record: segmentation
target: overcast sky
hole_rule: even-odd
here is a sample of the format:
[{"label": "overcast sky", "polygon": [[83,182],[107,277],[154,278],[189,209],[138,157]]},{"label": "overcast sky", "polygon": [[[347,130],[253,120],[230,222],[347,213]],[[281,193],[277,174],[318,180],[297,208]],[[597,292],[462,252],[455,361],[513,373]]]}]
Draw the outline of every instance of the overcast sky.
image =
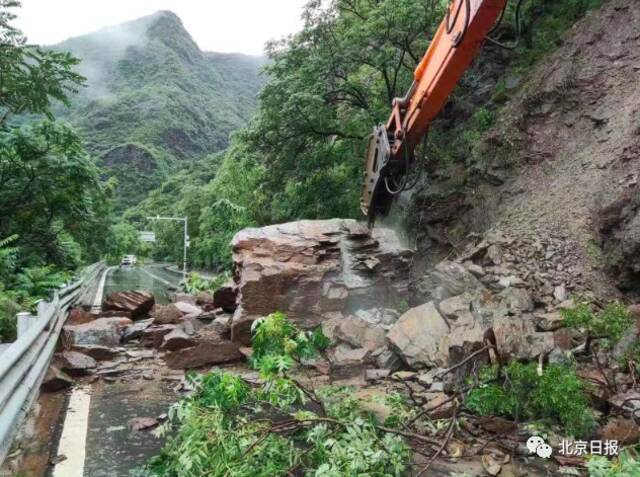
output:
[{"label": "overcast sky", "polygon": [[249,54],[261,54],[266,41],[298,31],[302,25],[301,17],[302,8],[308,0],[22,0],[22,8],[17,10],[18,18],[15,23],[28,38],[30,43],[45,44],[55,44],[68,38],[95,31],[101,28],[148,15],[160,10],[171,10],[181,18],[186,28],[203,51],[238,52]]}]

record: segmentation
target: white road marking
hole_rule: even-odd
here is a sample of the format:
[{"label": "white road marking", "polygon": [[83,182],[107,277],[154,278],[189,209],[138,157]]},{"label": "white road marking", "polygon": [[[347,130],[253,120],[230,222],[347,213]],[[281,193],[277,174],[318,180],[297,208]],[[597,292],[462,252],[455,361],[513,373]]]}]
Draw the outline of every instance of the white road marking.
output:
[{"label": "white road marking", "polygon": [[161,282],[168,286],[172,286],[173,287],[178,286],[173,283],[169,282],[169,281],[158,276],[150,272],[145,268],[140,268],[142,271],[156,280]]},{"label": "white road marking", "polygon": [[70,397],[68,407],[66,414],[61,437],[59,443],[57,455],[66,457],[66,459],[54,466],[52,477],[83,477],[84,471],[86,447],[86,440],[91,397],[90,392],[90,386],[81,386],[74,389]]},{"label": "white road marking", "polygon": [[108,267],[103,273],[100,281],[96,295],[94,300],[93,307],[95,309],[100,309],[102,305],[102,302],[104,291],[106,280],[108,274],[114,267]]}]

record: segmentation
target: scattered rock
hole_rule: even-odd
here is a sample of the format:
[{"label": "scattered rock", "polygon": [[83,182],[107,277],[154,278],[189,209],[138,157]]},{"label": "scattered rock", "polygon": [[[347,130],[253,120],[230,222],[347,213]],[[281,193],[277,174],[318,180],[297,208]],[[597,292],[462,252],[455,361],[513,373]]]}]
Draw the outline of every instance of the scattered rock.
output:
[{"label": "scattered rock", "polygon": [[213,302],[214,308],[222,308],[226,312],[233,313],[237,307],[236,303],[237,295],[237,291],[233,283],[234,282],[227,282],[215,291],[213,297]]},{"label": "scattered rock", "polygon": [[393,326],[387,336],[389,342],[409,365],[416,368],[442,366],[446,365],[441,349],[442,339],[448,335],[450,329],[447,323],[435,307],[433,301],[411,309],[401,316],[397,323]]},{"label": "scattered rock", "polygon": [[481,285],[477,278],[462,265],[451,261],[445,260],[436,265],[436,267],[417,281],[413,295],[413,301],[419,303],[424,303],[432,300],[438,303],[448,298],[457,296],[462,294],[466,291],[478,289]]},{"label": "scattered rock", "polygon": [[151,316],[153,319],[153,324],[158,325],[170,324],[174,324],[178,323],[184,314],[178,307],[173,304],[164,305],[156,304],[153,309]]},{"label": "scattered rock", "polygon": [[108,347],[114,347],[118,346],[125,328],[133,323],[129,318],[100,318],[85,324],[68,326],[63,326],[64,339],[69,345],[78,346],[96,345]]},{"label": "scattered rock", "polygon": [[150,417],[138,417],[128,420],[127,426],[130,432],[138,432],[142,431],[149,430],[157,426],[159,422],[156,418]]},{"label": "scattered rock", "polygon": [[65,373],[55,366],[51,365],[48,369],[42,384],[42,389],[47,392],[56,392],[61,390],[66,389],[72,385],[73,381],[71,377]]},{"label": "scattered rock", "polygon": [[103,304],[103,309],[119,312],[127,312],[134,318],[147,314],[152,308],[155,302],[154,296],[151,292],[138,290],[133,290],[129,291],[115,292],[107,297]]},{"label": "scattered rock", "polygon": [[56,354],[54,362],[59,363],[60,369],[64,372],[74,376],[79,376],[91,373],[97,366],[96,360],[82,353],[74,351],[63,351],[63,352]]},{"label": "scattered rock", "polygon": [[159,348],[167,350],[174,351],[195,346],[196,344],[195,340],[189,337],[189,336],[183,329],[179,328],[175,328],[167,334],[163,336],[162,346]]},{"label": "scattered rock", "polygon": [[181,301],[177,301],[171,305],[184,315],[188,315],[194,317],[201,315],[204,311],[199,306],[186,302]]},{"label": "scattered rock", "polygon": [[76,325],[88,323],[99,317],[91,313],[80,308],[72,308],[69,313],[69,315],[65,324],[70,325]]},{"label": "scattered rock", "polygon": [[365,372],[365,379],[368,381],[376,381],[381,380],[387,378],[390,374],[390,369],[367,369]]},{"label": "scattered rock", "polygon": [[640,427],[632,420],[620,417],[614,417],[601,428],[599,437],[604,441],[609,440],[613,440],[618,441],[620,445],[628,445],[637,443],[640,439]]},{"label": "scattered rock", "polygon": [[214,297],[211,293],[204,291],[200,291],[196,296],[196,303],[194,303],[204,311],[213,311],[216,307],[214,301]]},{"label": "scattered rock", "polygon": [[77,345],[73,347],[73,350],[89,356],[98,361],[109,360],[113,359],[117,353],[117,349],[110,347],[103,346],[97,345]]},{"label": "scattered rock", "polygon": [[369,351],[363,348],[358,348],[354,349],[346,344],[342,343],[328,350],[327,354],[330,364],[330,373],[333,379],[348,379],[356,377],[363,376],[366,363],[370,353]]},{"label": "scattered rock", "polygon": [[142,332],[141,340],[141,344],[148,347],[159,348],[162,344],[164,336],[174,330],[178,326],[171,324],[164,325],[156,325],[150,326],[146,328]]},{"label": "scattered rock", "polygon": [[624,393],[620,393],[610,398],[608,401],[610,405],[619,411],[636,418],[640,418],[640,392],[631,390]]},{"label": "scattered rock", "polygon": [[348,316],[340,322],[335,331],[335,337],[344,341],[357,348],[363,348],[369,351],[374,351],[386,346],[385,332],[383,329],[355,316]]},{"label": "scattered rock", "polygon": [[218,341],[204,341],[197,344],[196,346],[175,351],[166,356],[167,366],[172,369],[185,369],[201,367],[205,365],[218,364],[244,360],[244,355],[239,351],[240,346],[236,343],[224,340]]},{"label": "scattered rock", "polygon": [[142,338],[144,331],[152,325],[154,319],[149,319],[147,320],[141,320],[134,323],[126,327],[123,331],[121,341],[124,343]]},{"label": "scattered rock", "polygon": [[540,331],[554,331],[564,327],[564,319],[562,315],[559,311],[553,311],[555,312],[537,314],[533,316],[533,321],[537,330]]}]

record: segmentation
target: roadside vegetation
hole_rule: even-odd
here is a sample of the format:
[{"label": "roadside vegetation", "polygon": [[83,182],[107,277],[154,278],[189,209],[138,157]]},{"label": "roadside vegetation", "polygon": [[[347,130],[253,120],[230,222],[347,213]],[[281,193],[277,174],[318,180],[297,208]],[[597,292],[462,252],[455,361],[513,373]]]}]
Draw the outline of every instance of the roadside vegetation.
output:
[{"label": "roadside vegetation", "polygon": [[111,186],[100,181],[100,172],[93,160],[84,150],[82,138],[69,126],[56,120],[52,112],[55,103],[69,104],[71,96],[86,83],[74,70],[80,61],[67,53],[52,51],[28,44],[25,37],[12,25],[19,2],[11,0],[0,0],[0,70],[2,78],[0,103],[0,342],[11,341],[15,338],[15,312],[32,308],[37,300],[48,296],[51,291],[67,281],[74,270],[101,257],[110,239],[111,206],[110,202]]},{"label": "roadside vegetation", "polygon": [[[590,409],[588,394],[591,386],[578,377],[573,364],[549,364],[540,374],[535,364],[511,363],[500,369],[494,366],[482,368],[476,379],[467,381],[452,397],[454,409],[451,417],[434,419],[423,408],[417,407],[405,393],[385,392],[372,408],[354,394],[356,389],[343,385],[313,386],[313,379],[306,380],[302,369],[314,361],[330,343],[320,331],[302,332],[282,313],[274,313],[254,323],[250,366],[259,372],[259,380],[223,371],[190,375],[193,392],[170,409],[168,421],[156,431],[168,440],[162,452],[151,460],[141,475],[153,477],[234,476],[238,477],[292,475],[320,476],[371,475],[402,476],[428,469],[433,455],[438,456],[456,433],[462,432],[478,417],[504,416],[512,422],[528,425],[532,432],[580,438],[591,435],[596,425],[596,417]],[[592,456],[585,462],[590,477],[632,477],[639,469],[638,453],[632,448],[625,448],[617,459]],[[501,435],[501,444],[506,450],[511,445],[507,435]],[[420,455],[427,458],[421,462],[415,459]]]},{"label": "roadside vegetation", "polygon": [[328,477],[351,475],[377,475],[402,476],[408,466],[411,452],[401,435],[400,424],[404,421],[394,414],[395,426],[388,428],[373,415],[360,407],[348,388],[327,386],[316,391],[293,378],[290,374],[301,360],[310,359],[329,344],[321,332],[306,333],[299,330],[280,312],[254,322],[252,366],[259,371],[261,383],[248,382],[233,374],[222,372],[190,376],[195,392],[171,408],[168,421],[158,432],[170,436],[162,453],[151,461],[147,469],[151,476],[164,477],[174,476],[187,477],[205,475],[213,476],[266,477],[281,475],[309,475]]}]

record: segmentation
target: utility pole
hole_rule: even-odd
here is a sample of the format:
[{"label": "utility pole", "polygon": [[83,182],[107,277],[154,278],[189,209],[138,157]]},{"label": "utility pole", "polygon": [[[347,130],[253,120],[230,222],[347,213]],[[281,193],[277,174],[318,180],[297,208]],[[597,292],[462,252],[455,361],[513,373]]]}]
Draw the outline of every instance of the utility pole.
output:
[{"label": "utility pole", "polygon": [[158,215],[155,217],[146,217],[150,220],[155,220],[178,221],[183,222],[184,226],[183,245],[184,243],[183,252],[183,280],[187,281],[186,280],[187,276],[187,250],[189,246],[188,225],[188,217],[165,217]]}]

